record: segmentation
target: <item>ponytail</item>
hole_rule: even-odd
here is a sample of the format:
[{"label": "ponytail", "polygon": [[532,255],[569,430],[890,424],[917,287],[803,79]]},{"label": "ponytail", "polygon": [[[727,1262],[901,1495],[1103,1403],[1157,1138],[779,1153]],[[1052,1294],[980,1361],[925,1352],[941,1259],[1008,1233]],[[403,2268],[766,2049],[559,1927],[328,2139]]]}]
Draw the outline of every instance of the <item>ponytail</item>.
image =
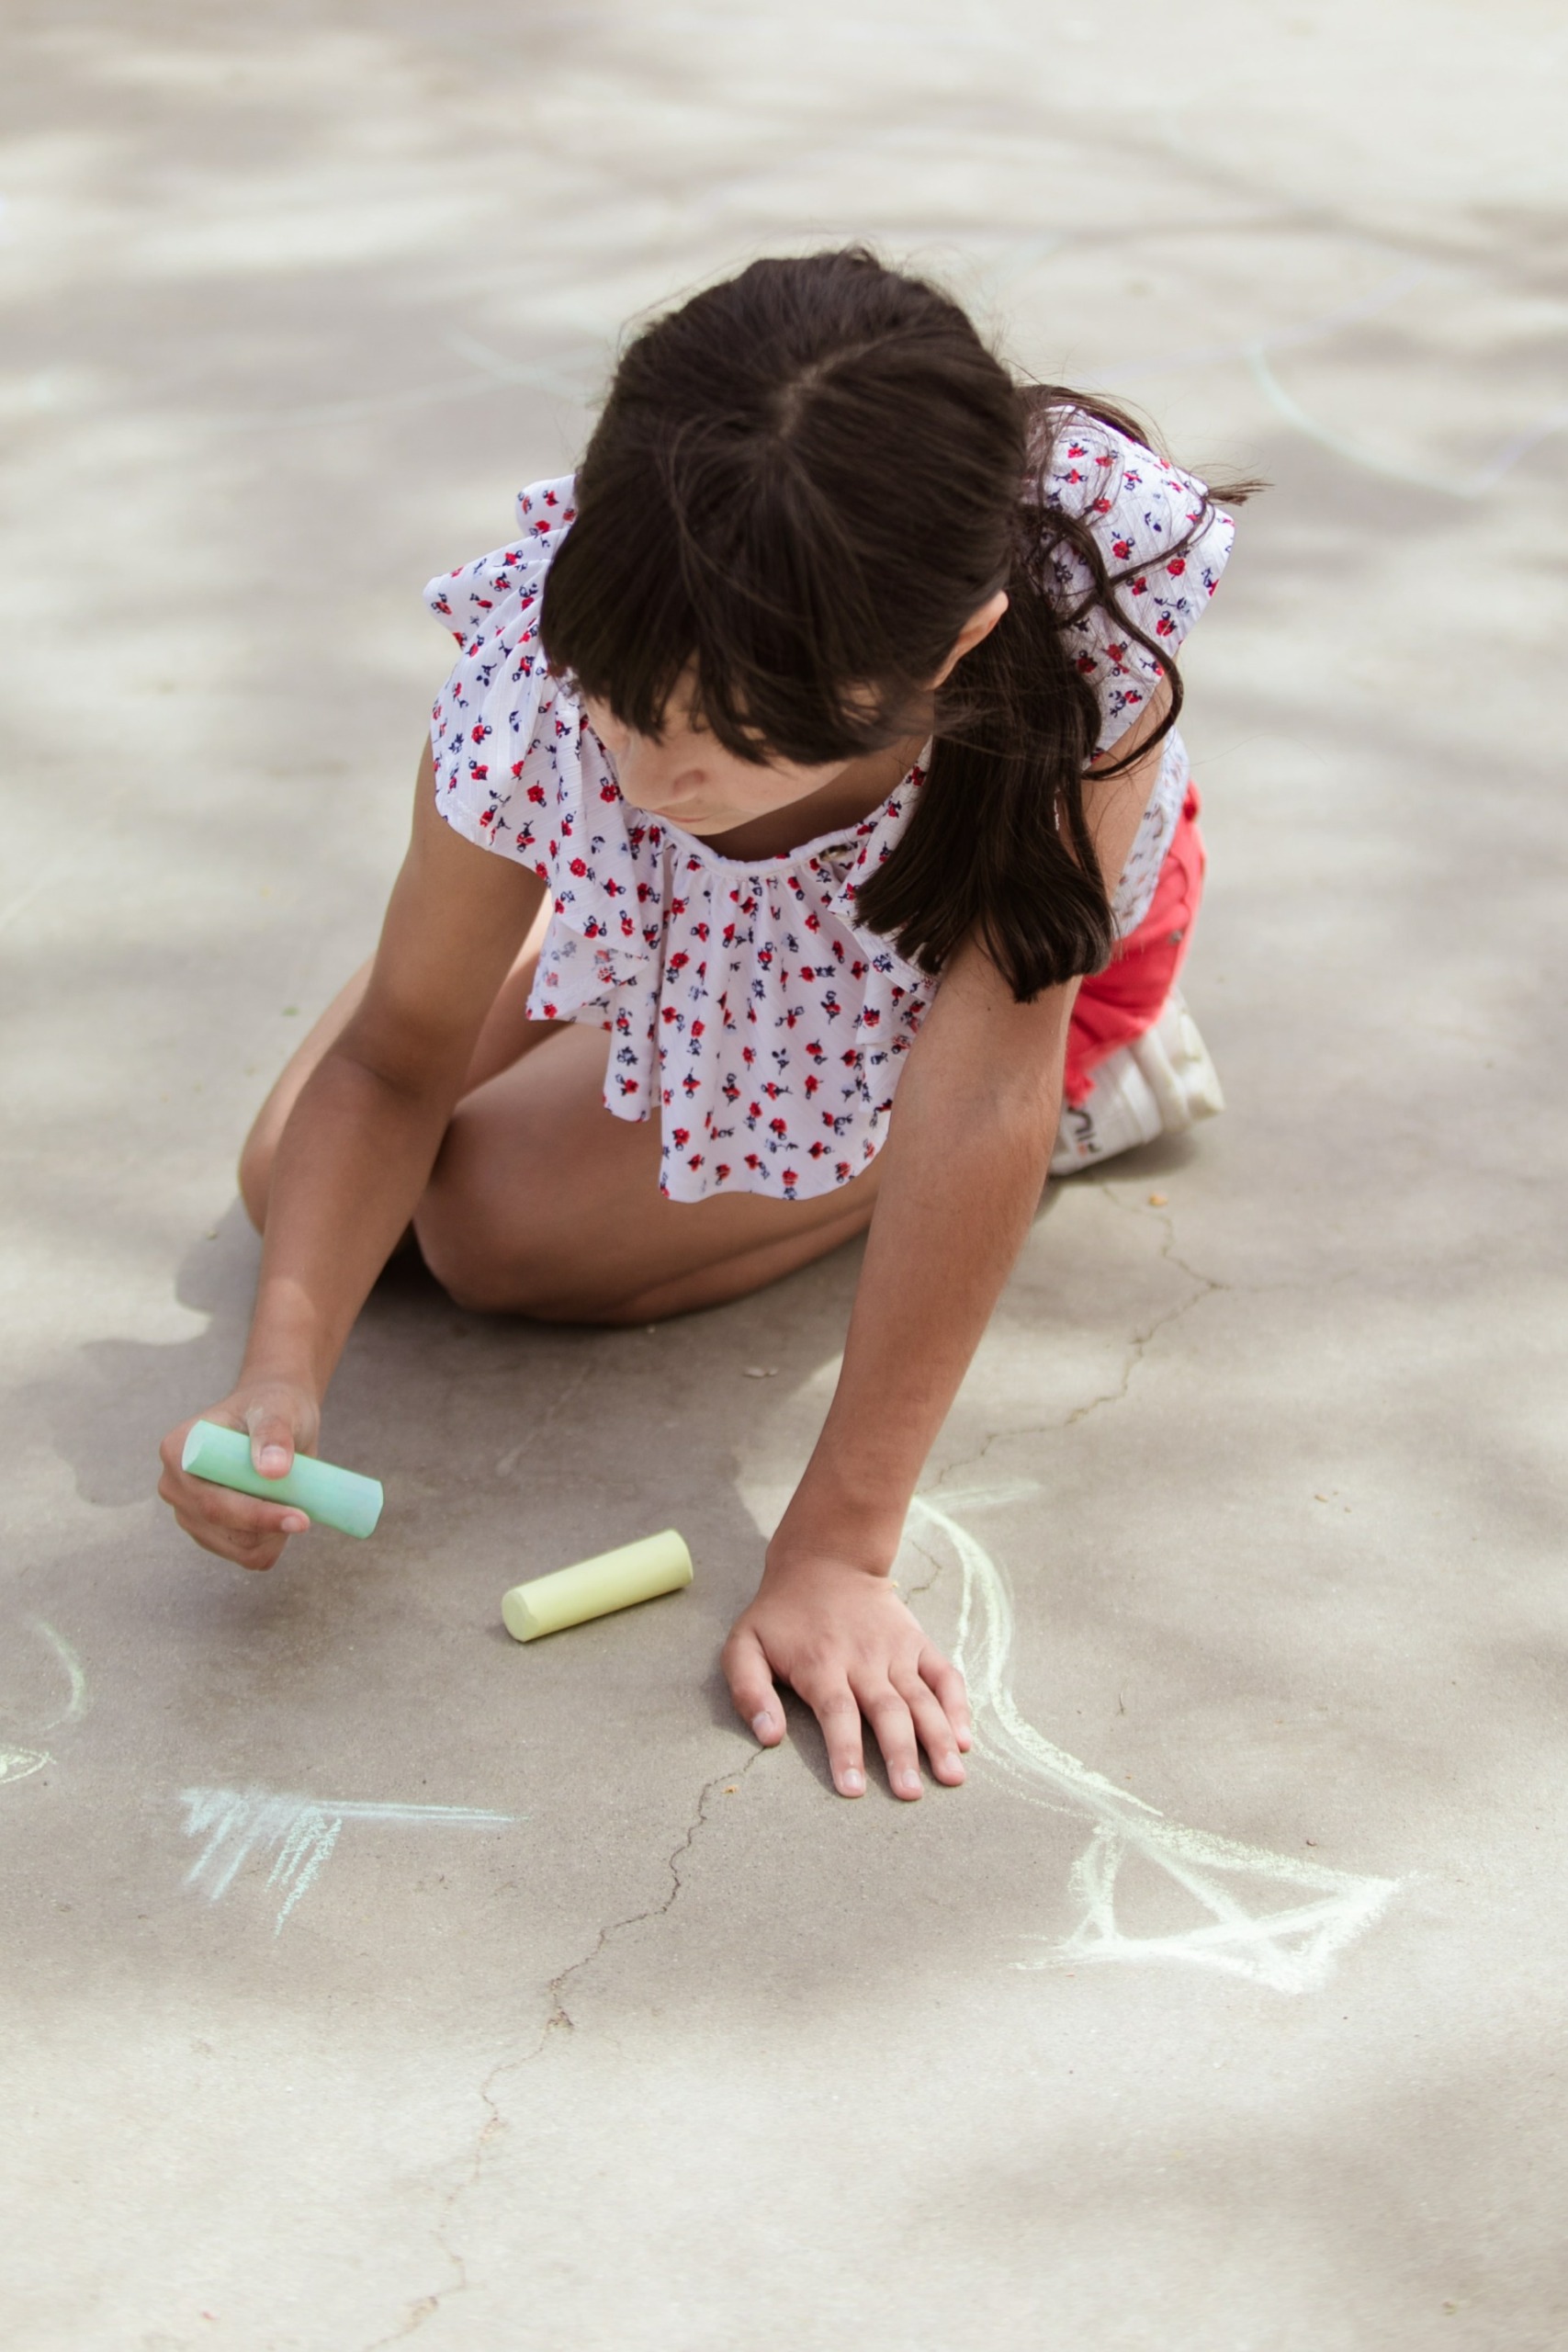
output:
[{"label": "ponytail", "polygon": [[[939,691],[931,760],[910,823],[892,854],[858,891],[859,912],[868,926],[891,937],[903,958],[934,974],[971,935],[981,943],[1019,1001],[1105,967],[1115,942],[1111,908],[1086,815],[1084,783],[1102,724],[1098,697],[1069,653],[1066,633],[1097,605],[1112,614],[1118,633],[1145,650],[1169,681],[1169,701],[1157,728],[1097,774],[1114,776],[1146,755],[1176,725],[1184,695],[1179,672],[1121,603],[1117,590],[1139,567],[1111,572],[1097,539],[1082,520],[1045,504],[1039,492],[1060,419],[1086,413],[1140,442],[1145,431],[1122,413],[1056,386],[1023,390],[1032,459],[1024,495],[1014,512],[1007,611],[989,635],[967,653]],[[1066,611],[1055,601],[1054,558],[1067,548],[1089,575],[1090,589]],[[1206,529],[1215,509],[1207,493],[1200,514],[1161,560],[1179,555]],[[1238,503],[1261,485],[1239,481],[1219,493]]]}]

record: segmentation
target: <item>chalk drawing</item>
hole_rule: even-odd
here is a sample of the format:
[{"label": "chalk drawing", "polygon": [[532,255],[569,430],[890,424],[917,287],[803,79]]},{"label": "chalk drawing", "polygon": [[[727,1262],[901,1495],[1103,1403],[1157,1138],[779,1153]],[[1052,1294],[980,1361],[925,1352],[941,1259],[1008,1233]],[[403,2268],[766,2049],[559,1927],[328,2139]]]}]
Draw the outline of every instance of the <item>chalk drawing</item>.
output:
[{"label": "chalk drawing", "polygon": [[[1344,329],[1382,315],[1416,288],[1439,276],[1436,264],[1416,261],[1404,266],[1355,300],[1259,338],[1188,345],[1101,369],[1100,380],[1111,390],[1197,367],[1213,367],[1239,360],[1246,365],[1263,397],[1293,429],[1353,466],[1448,498],[1472,502],[1483,498],[1543,441],[1568,428],[1568,401],[1553,405],[1509,437],[1486,464],[1463,476],[1427,469],[1379,452],[1321,423],[1282,384],[1272,363],[1275,355],[1331,338]],[[1060,232],[1037,239],[1008,254],[987,275],[994,291],[1075,240]]]},{"label": "chalk drawing", "polygon": [[[30,1631],[54,1654],[66,1678],[67,1691],[57,1712],[28,1728],[37,1736],[43,1736],[81,1719],[90,1703],[85,1672],[73,1648],[54,1628],[39,1618],[27,1620]],[[0,1784],[29,1777],[53,1760],[48,1750],[0,1745]]]},{"label": "chalk drawing", "polygon": [[43,1620],[35,1618],[29,1621],[31,1629],[54,1653],[67,1679],[68,1694],[59,1713],[38,1728],[47,1733],[81,1719],[90,1704],[85,1675],[79,1659],[73,1650],[58,1631]]},{"label": "chalk drawing", "polygon": [[1435,264],[1416,264],[1404,266],[1355,300],[1290,326],[1278,329],[1266,337],[1187,345],[1157,355],[1147,355],[1103,371],[1102,381],[1118,388],[1195,367],[1212,367],[1238,360],[1249,363],[1252,353],[1292,348],[1328,338],[1346,327],[1377,316],[1402,300],[1404,294],[1437,274]]},{"label": "chalk drawing", "polygon": [[517,1816],[479,1809],[427,1804],[323,1800],[253,1789],[246,1791],[194,1788],[181,1792],[186,1836],[207,1840],[185,1878],[186,1885],[201,1885],[212,1903],[222,1899],[253,1853],[274,1855],[265,1884],[283,1895],[274,1928],[275,1937],[324,1868],[347,1820],[472,1828],[499,1828],[512,1826]]},{"label": "chalk drawing", "polygon": [[1354,466],[1461,502],[1482,499],[1540,443],[1568,426],[1568,403],[1562,403],[1546,412],[1509,439],[1488,463],[1463,478],[1429,471],[1384,456],[1321,424],[1285,389],[1269,364],[1266,345],[1258,343],[1248,347],[1246,357],[1255,381],[1279,414],[1305,436]]},{"label": "chalk drawing", "polygon": [[[1176,1962],[1227,1973],[1293,1995],[1325,1984],[1341,1951],[1381,1915],[1396,1891],[1398,1881],[1352,1874],[1308,1860],[1261,1850],[1173,1822],[1046,1739],[1020,1712],[1010,1688],[1013,1611],[1006,1577],[984,1546],[932,1497],[919,1496],[911,1508],[951,1544],[963,1571],[963,1599],[954,1660],[965,1676],[975,1711],[975,1751],[1008,1777],[1025,1802],[1091,1817],[1094,1835],[1069,1876],[1069,1894],[1080,1913],[1075,1926],[1032,1966],[1101,1962]],[[1129,1935],[1117,1921],[1117,1877],[1130,1859],[1147,1862],[1190,1898],[1200,1916],[1192,1928],[1155,1935]],[[1022,1498],[1032,1484],[943,1494],[943,1500],[969,1509]],[[1242,1880],[1282,1890],[1288,1899],[1269,1908],[1248,1908]]]}]

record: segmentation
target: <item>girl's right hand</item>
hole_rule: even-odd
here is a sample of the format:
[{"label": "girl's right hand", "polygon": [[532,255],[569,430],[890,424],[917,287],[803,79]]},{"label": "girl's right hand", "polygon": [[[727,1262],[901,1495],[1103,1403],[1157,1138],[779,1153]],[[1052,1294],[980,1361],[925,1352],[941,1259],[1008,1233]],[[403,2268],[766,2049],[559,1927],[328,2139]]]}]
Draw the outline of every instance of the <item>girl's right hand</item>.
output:
[{"label": "girl's right hand", "polygon": [[284,1476],[297,1451],[313,1453],[319,1437],[320,1404],[307,1390],[285,1380],[245,1382],[224,1399],[170,1431],[159,1448],[164,1467],[157,1492],[171,1506],[180,1527],[205,1549],[250,1569],[267,1569],[277,1560],[289,1535],[304,1532],[311,1522],[299,1506],[267,1502],[197,1477],[182,1470],[181,1458],[186,1438],[195,1419],[202,1419],[251,1434],[253,1464],[264,1476]]}]

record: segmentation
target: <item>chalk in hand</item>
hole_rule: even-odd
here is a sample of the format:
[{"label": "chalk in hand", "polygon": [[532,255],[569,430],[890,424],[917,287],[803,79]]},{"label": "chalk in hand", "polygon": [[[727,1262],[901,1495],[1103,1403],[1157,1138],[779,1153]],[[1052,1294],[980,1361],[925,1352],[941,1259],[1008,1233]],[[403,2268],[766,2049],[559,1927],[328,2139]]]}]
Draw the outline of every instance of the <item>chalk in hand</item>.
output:
[{"label": "chalk in hand", "polygon": [[182,1468],[196,1476],[264,1500],[299,1507],[314,1521],[355,1537],[368,1537],[375,1528],[384,1504],[383,1487],[378,1481],[299,1453],[288,1472],[280,1478],[265,1477],[254,1468],[249,1434],[197,1419],[188,1432],[182,1453]]},{"label": "chalk in hand", "polygon": [[522,1643],[681,1589],[692,1582],[693,1567],[687,1545],[677,1532],[669,1530],[520,1584],[503,1595],[502,1620],[513,1637]]}]

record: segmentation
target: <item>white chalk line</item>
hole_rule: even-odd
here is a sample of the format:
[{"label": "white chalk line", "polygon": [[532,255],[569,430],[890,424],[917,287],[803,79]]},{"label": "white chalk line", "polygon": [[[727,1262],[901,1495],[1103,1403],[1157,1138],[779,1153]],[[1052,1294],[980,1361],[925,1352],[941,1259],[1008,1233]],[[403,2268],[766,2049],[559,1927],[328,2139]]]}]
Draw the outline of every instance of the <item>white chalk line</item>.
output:
[{"label": "white chalk line", "polygon": [[39,1617],[29,1621],[30,1629],[52,1649],[67,1679],[68,1696],[62,1711],[38,1728],[46,1733],[80,1720],[87,1711],[90,1702],[85,1671],[73,1647],[54,1627]]},{"label": "white chalk line", "polygon": [[[1094,1837],[1069,1873],[1068,1894],[1079,1907],[1077,1922],[1032,1965],[1045,1966],[1089,1962],[1173,1962],[1211,1969],[1295,1995],[1325,1984],[1340,1951],[1380,1916],[1400,1882],[1342,1871],[1325,1864],[1268,1851],[1174,1822],[1047,1740],[1019,1711],[1010,1682],[1014,1616],[1006,1578],[985,1547],[931,1498],[918,1495],[912,1507],[953,1545],[963,1572],[963,1596],[954,1660],[967,1679],[974,1711],[976,1753],[1004,1773],[1025,1801],[1093,1818]],[[1114,1904],[1118,1874],[1130,1857],[1147,1862],[1189,1895],[1204,1916],[1200,1925],[1177,1932],[1134,1937],[1120,1927]],[[1245,1877],[1289,1889],[1299,1898],[1277,1909],[1250,1910],[1230,1881]],[[974,1506],[1017,1498],[1033,1488],[1012,1485],[944,1498]]]},{"label": "white chalk line", "polygon": [[207,1840],[185,1878],[186,1886],[201,1885],[211,1903],[221,1900],[252,1854],[276,1850],[265,1883],[284,1895],[274,1925],[274,1937],[324,1869],[348,1820],[470,1828],[498,1828],[513,1826],[517,1816],[500,1812],[446,1805],[316,1799],[254,1788],[243,1792],[228,1789],[188,1789],[181,1792],[186,1836]]},{"label": "white chalk line", "polygon": [[[1145,356],[1103,370],[1100,379],[1110,390],[1192,368],[1243,362],[1266,400],[1291,427],[1350,465],[1436,494],[1469,503],[1481,499],[1545,440],[1568,427],[1568,402],[1557,404],[1515,433],[1488,463],[1466,475],[1440,474],[1380,453],[1321,423],[1280,382],[1269,356],[1328,339],[1344,329],[1381,315],[1416,288],[1439,274],[1436,264],[1417,262],[1405,265],[1350,302],[1260,337],[1183,347],[1156,356]],[[1053,254],[1064,239],[1043,239],[1017,264],[1018,271]],[[996,281],[1000,284],[1016,272],[1010,266]]]},{"label": "white chalk line", "polygon": [[[62,1707],[44,1722],[30,1727],[36,1735],[45,1735],[82,1718],[90,1703],[85,1672],[74,1651],[56,1629],[39,1618],[28,1619],[28,1629],[52,1650],[67,1678],[68,1694]],[[48,1750],[0,1745],[0,1785],[29,1777],[54,1760]]]},{"label": "white chalk line", "polygon": [[1284,388],[1269,365],[1265,344],[1251,345],[1245,356],[1254,380],[1279,414],[1306,437],[1356,467],[1430,492],[1466,502],[1478,500],[1500,482],[1514,467],[1543,441],[1568,425],[1568,401],[1556,406],[1515,435],[1488,464],[1464,477],[1437,474],[1377,453],[1321,424]]},{"label": "white chalk line", "polygon": [[1435,264],[1406,264],[1354,300],[1265,335],[1184,346],[1171,352],[1135,358],[1100,372],[1100,379],[1109,390],[1196,367],[1210,367],[1248,360],[1254,351],[1290,349],[1329,338],[1345,328],[1381,314],[1437,272]]}]

